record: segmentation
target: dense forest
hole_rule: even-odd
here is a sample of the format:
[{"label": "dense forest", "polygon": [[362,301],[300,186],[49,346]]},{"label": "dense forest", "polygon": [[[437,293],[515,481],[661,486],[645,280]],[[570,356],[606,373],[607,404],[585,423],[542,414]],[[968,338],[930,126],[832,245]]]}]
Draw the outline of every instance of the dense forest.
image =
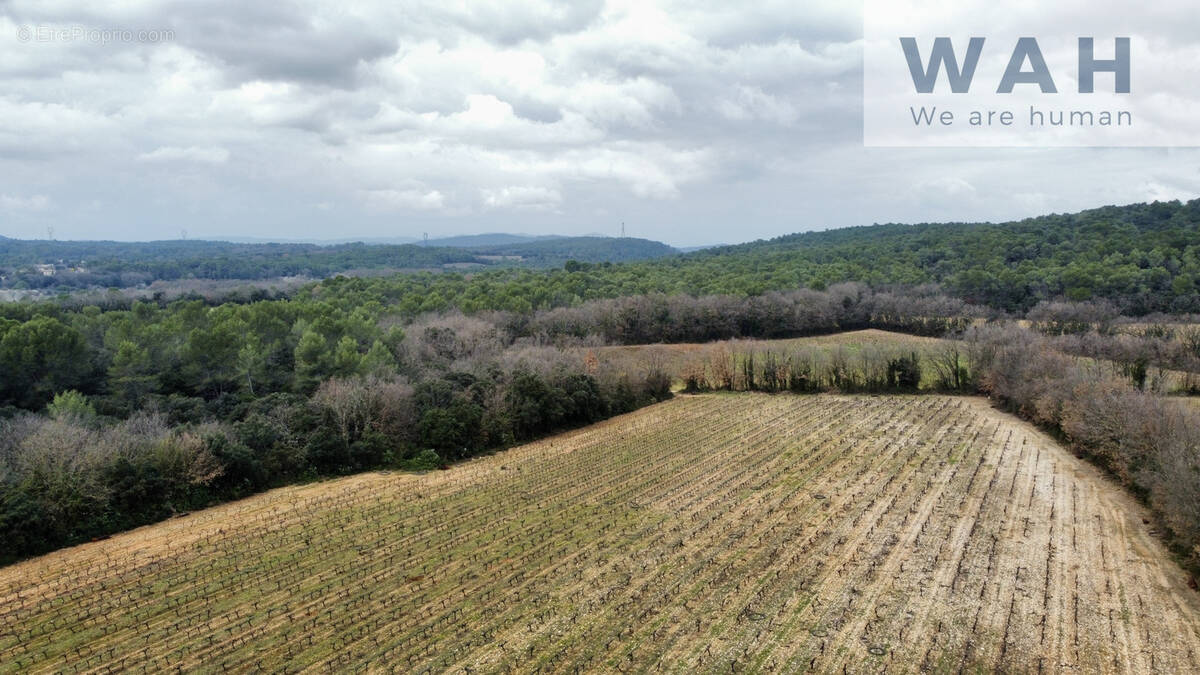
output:
[{"label": "dense forest", "polygon": [[1051,215],[1003,224],[952,223],[912,225],[879,225],[791,235],[767,241],[701,251],[678,263],[684,272],[703,269],[725,293],[734,290],[751,293],[772,288],[803,286],[817,287],[850,279],[876,285],[937,283],[965,301],[1014,312],[1026,311],[1041,301],[1061,298],[1071,300],[1110,299],[1127,316],[1153,312],[1200,313],[1200,199],[1186,203],[1164,202],[1095,209],[1068,215]]}]

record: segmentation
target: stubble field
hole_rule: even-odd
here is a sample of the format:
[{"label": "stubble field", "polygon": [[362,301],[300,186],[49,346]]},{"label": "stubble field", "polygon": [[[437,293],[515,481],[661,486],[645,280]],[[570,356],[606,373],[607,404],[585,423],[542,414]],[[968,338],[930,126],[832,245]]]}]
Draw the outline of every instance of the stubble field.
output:
[{"label": "stubble field", "polygon": [[317,671],[395,668],[417,672],[592,671],[968,671],[1200,672],[1200,602],[1131,499],[1039,432],[973,398],[736,395],[687,396],[568,434],[426,475],[374,474],[280,490],[0,570],[0,672],[156,670]]}]

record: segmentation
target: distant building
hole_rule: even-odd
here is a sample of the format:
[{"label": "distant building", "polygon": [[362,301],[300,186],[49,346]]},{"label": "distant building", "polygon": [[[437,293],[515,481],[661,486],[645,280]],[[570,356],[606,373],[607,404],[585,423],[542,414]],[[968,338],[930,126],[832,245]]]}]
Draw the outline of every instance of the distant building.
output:
[{"label": "distant building", "polygon": [[52,264],[38,264],[34,266],[36,271],[40,273],[44,276],[54,276],[56,272],[56,267]]}]

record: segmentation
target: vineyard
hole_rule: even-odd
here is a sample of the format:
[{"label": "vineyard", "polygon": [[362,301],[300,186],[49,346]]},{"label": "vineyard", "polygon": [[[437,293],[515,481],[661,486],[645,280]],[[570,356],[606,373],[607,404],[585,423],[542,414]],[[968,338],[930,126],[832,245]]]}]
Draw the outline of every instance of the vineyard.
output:
[{"label": "vineyard", "polygon": [[180,669],[296,671],[398,668],[414,672],[597,671],[969,671],[1200,672],[1200,599],[1151,533],[1139,506],[1090,468],[1031,427],[990,409],[983,399],[924,396],[873,397],[736,394],[683,397],[581,430],[424,475],[378,473],[284,489],[0,569],[0,672],[91,672]]}]

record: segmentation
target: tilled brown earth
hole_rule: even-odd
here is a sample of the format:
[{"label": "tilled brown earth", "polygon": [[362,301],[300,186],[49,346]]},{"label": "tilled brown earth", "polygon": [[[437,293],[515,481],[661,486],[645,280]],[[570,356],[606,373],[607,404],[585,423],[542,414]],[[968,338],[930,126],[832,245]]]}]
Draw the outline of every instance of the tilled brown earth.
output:
[{"label": "tilled brown earth", "polygon": [[990,409],[983,399],[940,397],[773,396],[744,394],[685,397],[582,430],[424,476],[374,474],[277,491],[0,570],[0,671],[218,670],[323,671],[366,670],[448,671],[959,672],[1200,672],[1200,599],[1151,533],[1139,506],[1090,468],[1028,425]]}]

